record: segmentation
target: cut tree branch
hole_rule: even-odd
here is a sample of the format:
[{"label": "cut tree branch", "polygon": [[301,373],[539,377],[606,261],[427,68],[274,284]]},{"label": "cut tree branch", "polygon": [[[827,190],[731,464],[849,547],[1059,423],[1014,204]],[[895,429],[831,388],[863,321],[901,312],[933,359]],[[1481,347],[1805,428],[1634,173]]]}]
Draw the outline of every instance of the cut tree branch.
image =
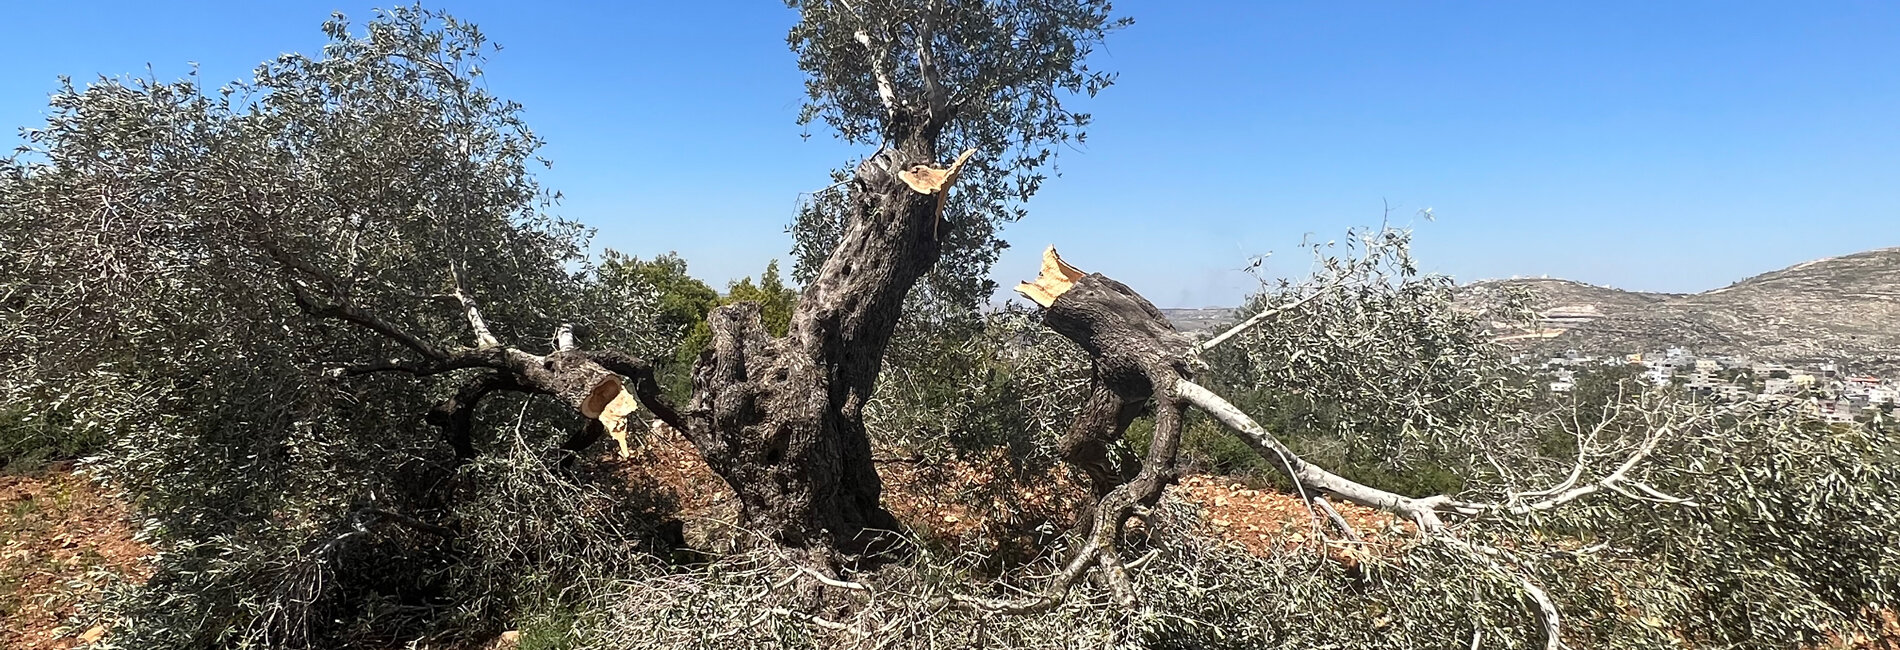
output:
[{"label": "cut tree branch", "polygon": [[[1121,606],[1132,609],[1138,600],[1117,550],[1126,523],[1138,507],[1152,507],[1178,476],[1178,457],[1182,427],[1188,404],[1167,388],[1183,380],[1189,370],[1181,360],[1191,341],[1172,327],[1157,308],[1129,288],[1100,274],[1086,274],[1062,261],[1052,247],[1046,250],[1039,279],[1020,285],[1017,290],[1046,307],[1043,323],[1091,354],[1094,392],[1064,443],[1070,457],[1081,461],[1102,495],[1080,526],[1087,528],[1086,541],[1055,582],[1039,597],[1019,601],[959,600],[967,604],[1003,612],[1036,612],[1058,604],[1077,581],[1094,569]],[[1155,403],[1155,424],[1147,455],[1138,473],[1131,479],[1103,490],[1115,478],[1102,464],[1105,446],[1121,436],[1133,414],[1129,408],[1151,400]]]},{"label": "cut tree branch", "polygon": [[[1621,411],[1615,409],[1589,434],[1578,426],[1578,465],[1558,485],[1542,490],[1510,494],[1507,504],[1459,502],[1446,495],[1413,498],[1361,484],[1307,462],[1239,408],[1191,379],[1188,359],[1257,324],[1315,298],[1325,289],[1276,309],[1266,310],[1205,344],[1193,345],[1175,332],[1162,313],[1128,287],[1098,274],[1086,274],[1062,261],[1051,246],[1045,254],[1040,276],[1017,289],[1045,308],[1044,324],[1087,350],[1095,367],[1095,388],[1070,434],[1099,439],[1121,434],[1121,408],[1153,398],[1157,411],[1155,437],[1140,474],[1108,492],[1097,504],[1085,544],[1044,593],[1031,599],[1005,600],[956,597],[957,602],[998,612],[1031,613],[1058,605],[1075,582],[1095,567],[1118,601],[1127,606],[1134,601],[1123,563],[1114,551],[1122,526],[1135,503],[1150,503],[1172,477],[1181,416],[1188,405],[1199,407],[1232,431],[1291,480],[1299,494],[1349,537],[1358,538],[1355,530],[1326,499],[1327,495],[1411,518],[1425,537],[1470,555],[1487,569],[1515,581],[1538,613],[1546,650],[1562,650],[1560,615],[1553,599],[1527,575],[1505,566],[1500,557],[1521,565],[1508,552],[1462,539],[1441,520],[1440,515],[1477,516],[1490,513],[1523,514],[1556,507],[1607,489],[1640,500],[1693,505],[1692,501],[1666,495],[1630,476],[1678,422],[1646,420],[1647,436],[1625,460],[1601,479],[1582,485],[1595,440]],[[1088,465],[1101,462],[1093,452],[1067,454],[1099,483],[1108,473]],[[1525,503],[1523,497],[1545,497]]]}]

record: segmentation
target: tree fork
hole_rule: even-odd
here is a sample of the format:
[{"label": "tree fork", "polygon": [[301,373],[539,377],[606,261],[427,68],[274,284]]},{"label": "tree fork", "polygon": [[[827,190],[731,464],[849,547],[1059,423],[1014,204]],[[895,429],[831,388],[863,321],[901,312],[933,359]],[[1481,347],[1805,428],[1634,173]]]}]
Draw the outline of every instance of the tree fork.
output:
[{"label": "tree fork", "polygon": [[[327,289],[326,276],[286,253],[276,256],[285,269],[287,287],[310,316],[348,321],[402,343],[425,358],[422,362],[384,361],[345,369],[342,373],[402,372],[419,376],[476,368],[493,370],[435,409],[431,417],[464,461],[475,453],[469,431],[474,406],[482,396],[500,388],[552,395],[601,426],[584,426],[562,446],[572,452],[587,447],[605,432],[618,440],[625,454],[634,405],[644,405],[690,440],[706,461],[739,495],[744,519],[777,545],[793,551],[806,565],[834,572],[853,558],[873,556],[897,546],[897,521],[880,503],[882,486],[873,463],[862,411],[872,394],[907,293],[941,256],[941,211],[969,150],[948,166],[933,162],[940,123],[921,121],[898,146],[882,149],[861,164],[851,184],[852,215],[841,241],[797,302],[787,336],[775,339],[766,333],[755,304],[721,306],[709,315],[713,344],[694,367],[692,402],[683,413],[664,403],[647,364],[619,353],[577,350],[570,325],[555,333],[556,351],[539,356],[496,341],[458,267],[450,267],[456,298],[475,337],[475,347],[445,350],[353,306],[341,291],[328,290],[336,305],[324,305],[307,285]],[[635,380],[631,392],[621,376]]]}]

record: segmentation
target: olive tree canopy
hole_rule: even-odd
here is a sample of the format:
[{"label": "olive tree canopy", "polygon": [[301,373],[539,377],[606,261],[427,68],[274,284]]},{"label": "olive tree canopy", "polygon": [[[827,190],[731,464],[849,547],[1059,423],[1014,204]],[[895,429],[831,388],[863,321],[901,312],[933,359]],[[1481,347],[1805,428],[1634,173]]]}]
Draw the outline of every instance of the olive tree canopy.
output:
[{"label": "olive tree canopy", "polygon": [[[933,140],[933,152],[978,152],[964,167],[943,209],[944,219],[956,227],[942,229],[942,259],[924,283],[930,299],[963,310],[983,304],[995,287],[986,276],[1004,244],[999,228],[1026,215],[1023,205],[1051,172],[1059,148],[1084,145],[1091,116],[1073,106],[1077,97],[1090,97],[1114,83],[1114,74],[1090,66],[1088,58],[1112,31],[1131,24],[1130,18],[1114,16],[1110,2],[1098,0],[1063,2],[985,2],[942,0],[915,3],[880,0],[790,0],[786,4],[802,12],[788,39],[806,76],[807,100],[800,115],[801,124],[822,123],[846,143],[893,148],[919,136]],[[809,280],[841,234],[846,217],[846,194],[836,190],[850,174],[840,169],[828,182],[839,184],[817,192],[800,209],[793,223],[796,280]]]}]

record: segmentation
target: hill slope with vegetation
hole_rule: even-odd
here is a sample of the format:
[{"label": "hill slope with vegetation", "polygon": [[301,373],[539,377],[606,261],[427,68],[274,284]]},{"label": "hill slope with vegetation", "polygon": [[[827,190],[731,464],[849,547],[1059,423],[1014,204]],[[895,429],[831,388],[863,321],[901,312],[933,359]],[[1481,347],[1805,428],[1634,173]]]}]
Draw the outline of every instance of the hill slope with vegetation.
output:
[{"label": "hill slope with vegetation", "polygon": [[1682,346],[1707,354],[1743,356],[1765,361],[1800,363],[1839,361],[1869,371],[1890,373],[1900,369],[1900,268],[1900,248],[1888,248],[1811,261],[1752,277],[1722,288],[1695,294],[1661,294],[1626,291],[1563,280],[1521,279],[1478,282],[1464,288],[1464,299],[1480,304],[1495,300],[1502,290],[1522,290],[1536,297],[1543,320],[1538,327],[1564,331],[1550,339],[1526,339],[1527,344],[1546,351],[1573,348],[1599,354],[1628,354]]}]

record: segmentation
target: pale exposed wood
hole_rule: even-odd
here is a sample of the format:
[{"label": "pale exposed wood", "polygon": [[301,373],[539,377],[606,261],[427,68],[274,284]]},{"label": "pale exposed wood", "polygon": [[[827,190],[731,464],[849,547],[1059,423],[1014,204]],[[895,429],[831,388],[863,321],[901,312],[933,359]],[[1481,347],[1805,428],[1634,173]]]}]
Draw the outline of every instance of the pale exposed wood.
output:
[{"label": "pale exposed wood", "polygon": [[[641,405],[635,393],[625,389],[621,381],[611,378],[596,386],[583,402],[579,410],[585,416],[599,421],[604,429],[617,443],[620,456],[624,458],[631,456],[630,440],[632,428],[637,425],[634,416]],[[644,426],[644,421],[638,421],[639,425]]]},{"label": "pale exposed wood", "polygon": [[645,422],[633,416],[639,407],[639,401],[631,392],[622,390],[602,411],[599,419],[607,433],[616,441],[621,458],[631,457],[630,440],[633,426]]},{"label": "pale exposed wood", "polygon": [[932,239],[937,239],[943,211],[946,207],[949,187],[954,184],[962,167],[977,150],[973,148],[966,150],[947,167],[938,167],[922,164],[912,166],[898,173],[898,177],[915,192],[928,195],[934,194],[937,198],[934,209]]},{"label": "pale exposed wood", "polygon": [[1035,281],[1020,283],[1015,290],[1045,308],[1051,307],[1056,299],[1069,290],[1085,273],[1063,261],[1055,248],[1052,244],[1045,251],[1040,272]]},{"label": "pale exposed wood", "polygon": [[595,386],[580,405],[579,409],[583,416],[595,419],[599,419],[610,403],[626,392],[621,382],[617,379],[611,378]]},{"label": "pale exposed wood", "polygon": [[976,151],[973,147],[964,151],[947,167],[919,164],[899,172],[898,176],[912,189],[922,194],[932,194],[947,190],[955,181],[962,167]]}]

